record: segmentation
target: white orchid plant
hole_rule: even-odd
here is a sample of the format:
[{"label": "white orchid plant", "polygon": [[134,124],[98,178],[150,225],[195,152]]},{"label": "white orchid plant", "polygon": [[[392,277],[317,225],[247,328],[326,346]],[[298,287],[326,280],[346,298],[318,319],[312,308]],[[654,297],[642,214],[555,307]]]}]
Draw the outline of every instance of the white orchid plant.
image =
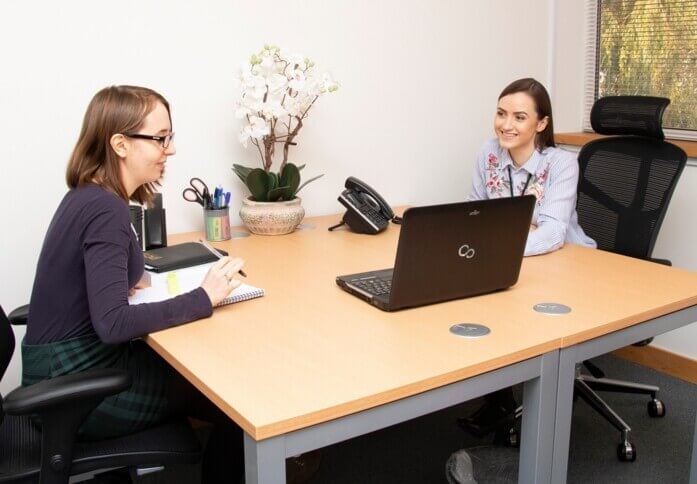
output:
[{"label": "white orchid plant", "polygon": [[[233,163],[233,170],[249,189],[254,201],[273,201],[293,199],[301,188],[323,175],[318,175],[300,185],[300,171],[305,165],[298,166],[288,162],[289,147],[296,145],[295,139],[309,111],[320,96],[338,90],[338,84],[326,73],[316,73],[312,61],[299,55],[289,53],[276,46],[265,45],[259,53],[252,55],[248,63],[243,65],[240,73],[241,95],[236,108],[236,116],[243,121],[239,139],[246,148],[250,142],[257,148],[263,167],[254,169]],[[271,171],[277,145],[283,145],[283,158],[278,172]]]}]

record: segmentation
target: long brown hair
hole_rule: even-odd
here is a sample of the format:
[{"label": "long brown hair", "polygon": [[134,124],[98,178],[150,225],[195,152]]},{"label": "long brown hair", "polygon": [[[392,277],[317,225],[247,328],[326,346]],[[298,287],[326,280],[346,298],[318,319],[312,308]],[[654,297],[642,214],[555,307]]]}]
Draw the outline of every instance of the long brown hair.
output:
[{"label": "long brown hair", "polygon": [[550,97],[545,87],[538,81],[532,78],[524,78],[514,81],[506,86],[499,96],[498,100],[505,96],[519,92],[523,92],[529,95],[533,99],[539,121],[547,117],[548,121],[546,127],[543,131],[536,134],[535,141],[535,146],[541,153],[545,147],[555,147],[552,110]]},{"label": "long brown hair", "polygon": [[[157,102],[161,102],[166,108],[171,122],[170,105],[163,96],[151,89],[135,86],[110,86],[99,91],[93,98],[87,108],[79,137],[69,160],[66,172],[67,187],[74,188],[90,183],[96,183],[128,201],[129,197],[120,176],[120,159],[112,147],[110,141],[113,135],[120,133],[136,132],[141,128],[147,115],[154,109]],[[155,182],[140,185],[129,198],[142,204],[150,203],[159,183]]]}]

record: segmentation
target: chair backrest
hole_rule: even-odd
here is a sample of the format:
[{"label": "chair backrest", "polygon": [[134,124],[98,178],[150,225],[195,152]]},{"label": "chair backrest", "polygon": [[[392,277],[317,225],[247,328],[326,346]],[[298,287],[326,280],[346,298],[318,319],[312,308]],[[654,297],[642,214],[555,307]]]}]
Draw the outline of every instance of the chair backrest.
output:
[{"label": "chair backrest", "polygon": [[687,160],[685,152],[677,146],[664,141],[662,126],[662,115],[670,101],[665,98],[642,96],[612,96],[596,100],[591,112],[591,125],[598,134],[617,135],[596,140],[585,144],[578,155],[580,171],[577,208],[579,221],[585,232],[597,242],[598,248],[634,257],[645,259],[650,257],[670,200]]},{"label": "chair backrest", "polygon": [[[15,337],[9,321],[1,305],[0,308],[0,381],[3,377],[8,366],[14,350],[15,344]],[[4,417],[4,411],[2,407],[3,398],[0,393],[0,424],[2,424]]]},{"label": "chair backrest", "polygon": [[11,327],[10,322],[3,309],[0,305],[0,381],[4,376],[4,375],[14,351],[15,345],[15,339],[13,331]]}]

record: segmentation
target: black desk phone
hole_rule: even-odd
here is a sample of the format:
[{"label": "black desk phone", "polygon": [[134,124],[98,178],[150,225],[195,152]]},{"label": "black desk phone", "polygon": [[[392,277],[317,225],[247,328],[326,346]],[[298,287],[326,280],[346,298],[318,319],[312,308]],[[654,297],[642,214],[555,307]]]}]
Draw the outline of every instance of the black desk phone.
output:
[{"label": "black desk phone", "polygon": [[377,234],[386,228],[391,220],[395,223],[400,223],[401,219],[395,216],[391,208],[377,192],[365,183],[354,177],[348,177],[345,183],[345,190],[339,195],[338,200],[347,210],[340,223],[329,228],[330,231],[346,223],[355,232],[367,234]]}]

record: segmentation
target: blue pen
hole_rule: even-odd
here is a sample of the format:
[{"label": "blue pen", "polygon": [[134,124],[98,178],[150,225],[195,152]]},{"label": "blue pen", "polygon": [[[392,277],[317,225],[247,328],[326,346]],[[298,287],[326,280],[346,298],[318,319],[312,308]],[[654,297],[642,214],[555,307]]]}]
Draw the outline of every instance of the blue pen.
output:
[{"label": "blue pen", "polygon": [[214,191],[213,200],[213,209],[217,209],[220,208],[219,203],[219,199],[221,190],[220,187],[216,187]]},{"label": "blue pen", "polygon": [[228,207],[229,205],[230,200],[231,196],[231,192],[226,192],[225,195],[225,203],[224,207]]}]

